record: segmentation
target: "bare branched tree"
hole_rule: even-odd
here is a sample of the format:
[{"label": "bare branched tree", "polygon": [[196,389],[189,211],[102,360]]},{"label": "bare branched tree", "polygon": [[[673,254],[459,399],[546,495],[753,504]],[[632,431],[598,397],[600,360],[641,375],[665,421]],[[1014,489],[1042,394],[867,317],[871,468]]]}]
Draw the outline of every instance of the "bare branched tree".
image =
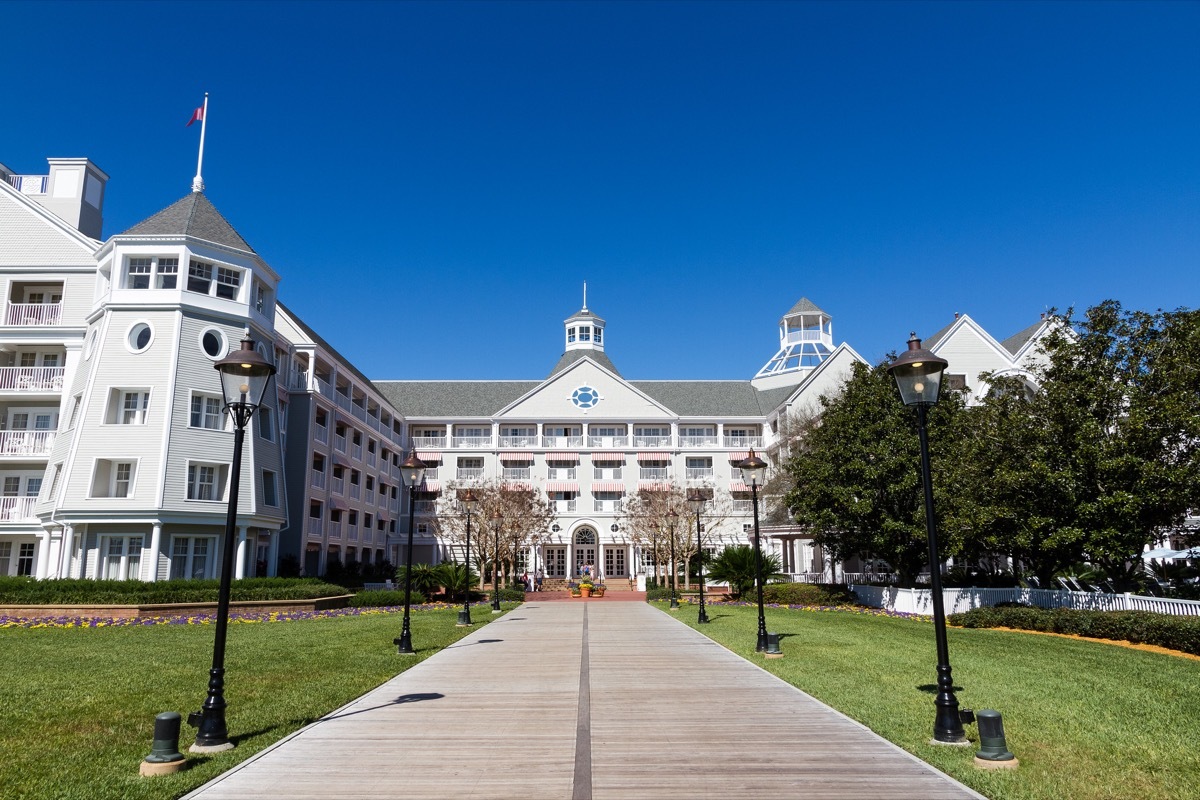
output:
[{"label": "bare branched tree", "polygon": [[[668,564],[667,576],[674,570],[677,575],[680,564],[687,564],[698,551],[696,535],[696,519],[686,500],[686,489],[673,482],[658,489],[641,489],[625,502],[622,513],[622,524],[634,542],[651,553],[655,568],[655,578],[662,576],[658,565]],[[706,503],[701,515],[702,532],[700,546],[706,546],[715,541],[732,512],[732,501],[726,492],[718,495]],[[684,570],[685,587],[690,589],[690,574]],[[675,564],[670,564],[673,538]]]},{"label": "bare branched tree", "polygon": [[442,537],[460,545],[466,542],[467,515],[456,497],[458,488],[472,488],[479,503],[470,520],[471,555],[480,577],[481,587],[485,589],[493,560],[498,560],[501,573],[510,578],[515,574],[519,553],[548,531],[555,518],[554,504],[532,486],[490,479],[461,486],[451,483],[439,502],[438,525]]}]

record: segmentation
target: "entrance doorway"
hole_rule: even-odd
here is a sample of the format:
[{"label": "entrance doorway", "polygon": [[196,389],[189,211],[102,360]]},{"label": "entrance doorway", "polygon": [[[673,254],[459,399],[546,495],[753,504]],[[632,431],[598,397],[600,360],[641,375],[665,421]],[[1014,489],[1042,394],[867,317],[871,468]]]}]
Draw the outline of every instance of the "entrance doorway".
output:
[{"label": "entrance doorway", "polygon": [[547,546],[544,551],[544,564],[545,576],[553,578],[562,578],[566,577],[566,561],[567,547],[561,547]]},{"label": "entrance doorway", "polygon": [[582,575],[586,566],[589,570],[592,577],[596,578],[596,552],[597,536],[596,531],[588,527],[583,527],[577,530],[574,540],[575,544],[574,572],[576,576]]}]

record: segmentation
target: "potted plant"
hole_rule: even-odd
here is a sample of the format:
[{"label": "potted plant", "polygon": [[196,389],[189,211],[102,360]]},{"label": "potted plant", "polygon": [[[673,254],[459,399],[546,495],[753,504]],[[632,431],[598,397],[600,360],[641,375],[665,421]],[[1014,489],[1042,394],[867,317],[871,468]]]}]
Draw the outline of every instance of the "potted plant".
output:
[{"label": "potted plant", "polygon": [[582,597],[588,597],[591,595],[595,585],[590,578],[585,577],[580,582],[579,587]]},{"label": "potted plant", "polygon": [[573,582],[568,582],[567,586],[569,593],[570,597],[578,597],[582,596],[579,586]]},{"label": "potted plant", "polygon": [[595,584],[592,589],[592,596],[603,597],[605,592],[605,586],[602,584]]}]

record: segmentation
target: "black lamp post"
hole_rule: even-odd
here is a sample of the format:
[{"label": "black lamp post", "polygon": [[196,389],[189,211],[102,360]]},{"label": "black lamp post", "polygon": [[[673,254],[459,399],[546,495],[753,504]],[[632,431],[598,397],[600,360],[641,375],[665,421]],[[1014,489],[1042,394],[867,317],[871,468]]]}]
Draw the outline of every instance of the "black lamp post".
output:
[{"label": "black lamp post", "polygon": [[703,624],[709,622],[705,607],[704,558],[702,542],[702,533],[700,517],[706,501],[711,498],[712,490],[695,488],[687,490],[687,501],[696,518],[699,595],[699,606],[698,623]]},{"label": "black lamp post", "polygon": [[675,609],[679,608],[677,596],[677,566],[675,552],[675,531],[679,514],[673,509],[668,512],[669,524],[670,550],[671,585],[670,602],[670,608]]},{"label": "black lamp post", "polygon": [[470,552],[471,518],[473,511],[478,507],[479,501],[474,489],[457,489],[457,498],[464,508],[466,513],[466,528],[465,575],[464,579],[465,587],[463,609],[459,612],[457,624],[461,626],[469,626],[473,624],[470,615]]},{"label": "black lamp post", "polygon": [[908,349],[887,368],[897,383],[903,403],[917,408],[918,427],[930,563],[930,578],[937,651],[937,695],[935,700],[936,712],[933,742],[947,744],[967,744],[959,711],[959,705],[954,693],[946,637],[944,608],[934,513],[927,431],[927,408],[938,402],[942,375],[949,362],[922,348],[920,339],[912,332],[908,341]]},{"label": "black lamp post", "polygon": [[405,578],[405,598],[402,631],[401,636],[393,641],[398,647],[398,653],[402,655],[414,655],[415,651],[412,646],[410,625],[411,579],[416,487],[420,485],[424,477],[426,466],[416,455],[414,449],[400,466],[403,481],[409,492],[409,504]]},{"label": "black lamp post", "polygon": [[493,530],[495,538],[495,555],[493,563],[493,585],[492,614],[501,613],[500,597],[499,592],[499,574],[498,569],[500,554],[500,536],[503,524],[503,513],[497,508],[493,514],[492,519]]},{"label": "black lamp post", "polygon": [[767,463],[755,455],[753,448],[751,448],[746,459],[738,464],[744,477],[749,479],[751,484],[753,512],[758,616],[758,626],[756,651],[764,653],[767,649],[767,636],[763,600],[763,584],[764,580],[760,541],[760,532],[757,489],[764,477],[768,467]]},{"label": "black lamp post", "polygon": [[189,713],[189,724],[198,729],[192,752],[217,752],[233,748],[234,744],[229,740],[225,717],[226,703],[224,696],[224,660],[235,542],[235,532],[245,427],[261,404],[271,378],[276,372],[275,367],[254,350],[253,342],[248,336],[241,341],[241,348],[215,363],[220,376],[225,406],[235,425],[234,450],[231,471],[212,664],[210,671],[207,696],[200,711]]}]

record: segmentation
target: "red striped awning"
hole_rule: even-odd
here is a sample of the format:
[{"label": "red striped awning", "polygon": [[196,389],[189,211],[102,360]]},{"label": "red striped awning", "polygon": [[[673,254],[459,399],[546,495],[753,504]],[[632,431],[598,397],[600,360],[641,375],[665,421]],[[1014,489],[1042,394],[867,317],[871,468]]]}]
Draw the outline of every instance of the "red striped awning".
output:
[{"label": "red striped awning", "polygon": [[593,494],[600,492],[609,492],[624,493],[626,489],[625,485],[620,482],[594,482],[591,486],[591,490]]},{"label": "red striped awning", "polygon": [[532,453],[510,452],[503,452],[499,454],[500,461],[525,462],[532,462],[534,459]]},{"label": "red striped awning", "polygon": [[576,463],[580,460],[578,452],[546,452],[546,462],[563,462]]},{"label": "red striped awning", "polygon": [[517,491],[532,491],[532,484],[524,482],[509,480],[502,483],[500,487],[502,491],[516,492]]},{"label": "red striped awning", "polygon": [[751,487],[742,481],[730,481],[730,492],[751,492]]},{"label": "red striped awning", "polygon": [[332,509],[341,510],[346,510],[348,507],[345,501],[339,497],[331,496],[329,498],[329,504]]},{"label": "red striped awning", "polygon": [[337,465],[345,467],[350,466],[349,458],[344,454],[339,451],[335,450],[331,455],[333,462]]},{"label": "red striped awning", "polygon": [[671,488],[669,482],[657,481],[639,481],[638,486],[638,491],[667,491]]},{"label": "red striped awning", "polygon": [[437,480],[431,480],[427,479],[422,481],[422,483],[414,488],[414,491],[419,492],[423,492],[436,493],[441,491],[440,482]]},{"label": "red striped awning", "polygon": [[579,486],[577,482],[563,481],[550,481],[545,484],[545,491],[549,493],[552,492],[568,492],[579,493]]},{"label": "red striped awning", "polygon": [[598,452],[591,453],[591,458],[594,463],[624,463],[626,460],[626,454],[622,452]]},{"label": "red striped awning", "polygon": [[425,463],[441,462],[443,457],[441,452],[435,451],[417,451],[416,454],[419,460]]},{"label": "red striped awning", "polygon": [[655,461],[667,461],[671,460],[670,454],[665,452],[641,452],[637,454],[637,459],[640,462]]},{"label": "red striped awning", "polygon": [[749,457],[749,451],[738,451],[736,452],[732,452],[728,454],[728,460],[731,462],[738,462],[743,461]]}]

